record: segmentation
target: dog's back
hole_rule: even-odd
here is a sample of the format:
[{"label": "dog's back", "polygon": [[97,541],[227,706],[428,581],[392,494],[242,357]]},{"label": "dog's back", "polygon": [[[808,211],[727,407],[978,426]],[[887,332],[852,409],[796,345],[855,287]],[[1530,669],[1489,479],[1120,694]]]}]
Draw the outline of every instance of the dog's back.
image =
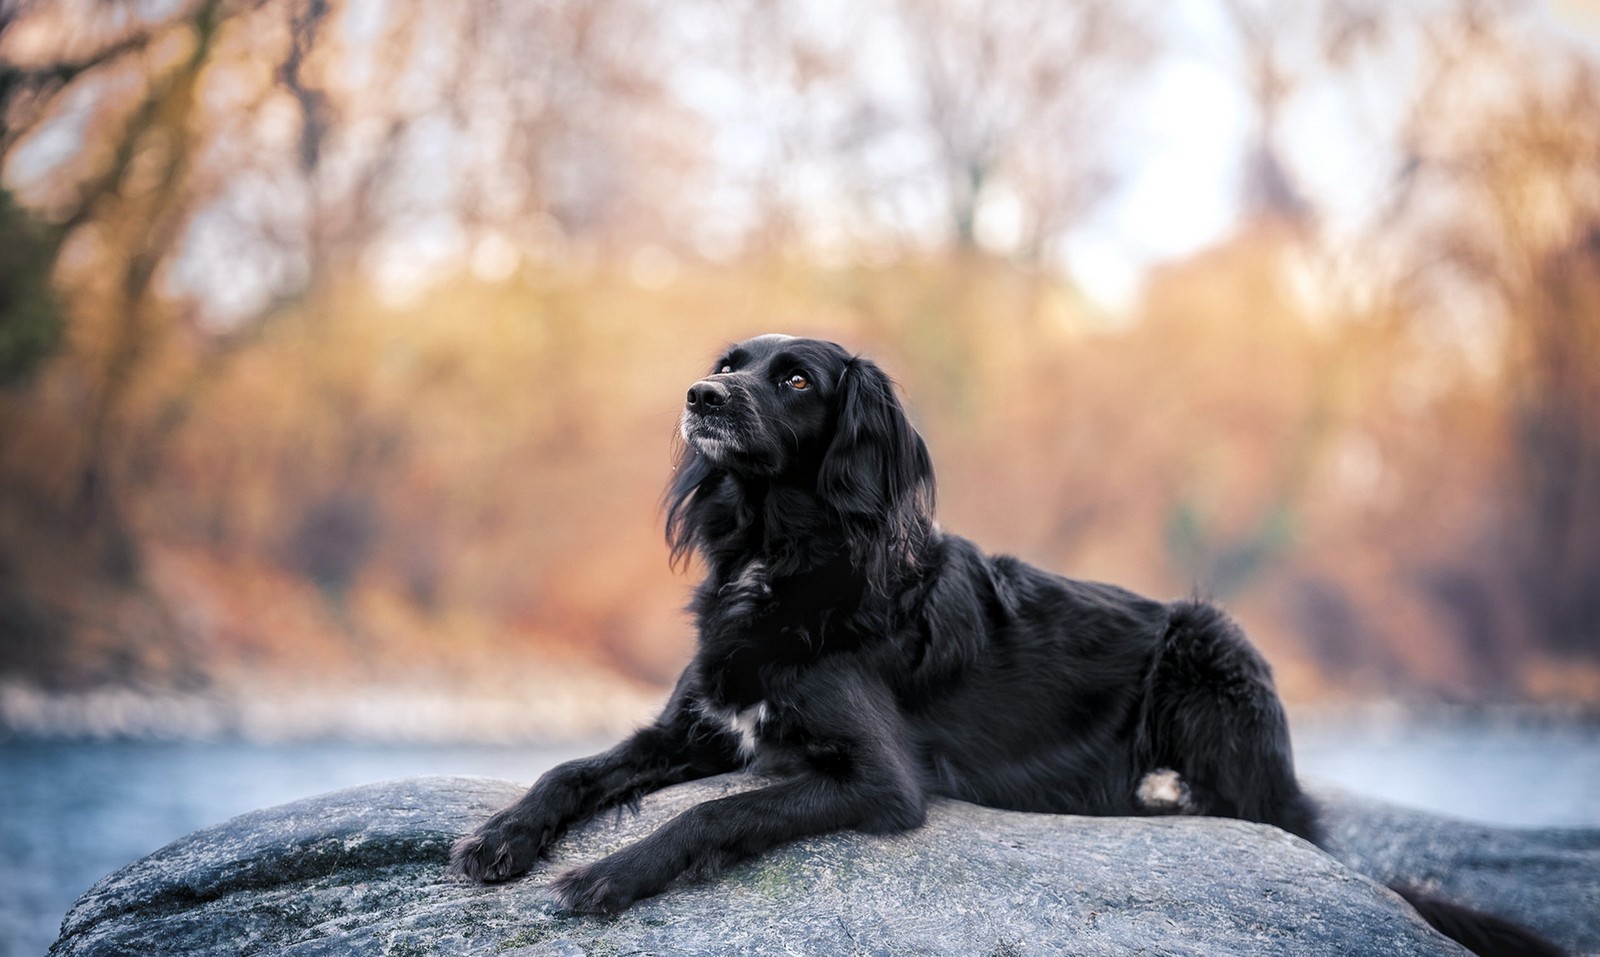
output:
[{"label": "dog's back", "polygon": [[1197,813],[1226,815],[1275,824],[1308,838],[1314,835],[1312,816],[1295,782],[1285,719],[1265,664],[1229,617],[1200,602],[1160,603],[1116,586],[1063,578],[1009,557],[989,558],[966,539],[945,535],[938,544],[921,603],[921,657],[907,668],[901,694],[931,791],[989,805],[1022,810],[1093,814]]}]

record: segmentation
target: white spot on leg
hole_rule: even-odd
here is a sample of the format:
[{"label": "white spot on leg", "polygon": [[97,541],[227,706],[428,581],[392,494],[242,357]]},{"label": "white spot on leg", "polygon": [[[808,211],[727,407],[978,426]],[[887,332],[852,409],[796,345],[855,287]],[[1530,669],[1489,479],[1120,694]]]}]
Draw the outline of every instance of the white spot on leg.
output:
[{"label": "white spot on leg", "polygon": [[1175,770],[1162,768],[1148,773],[1141,779],[1136,794],[1138,801],[1147,809],[1172,813],[1185,813],[1194,809],[1189,789]]}]

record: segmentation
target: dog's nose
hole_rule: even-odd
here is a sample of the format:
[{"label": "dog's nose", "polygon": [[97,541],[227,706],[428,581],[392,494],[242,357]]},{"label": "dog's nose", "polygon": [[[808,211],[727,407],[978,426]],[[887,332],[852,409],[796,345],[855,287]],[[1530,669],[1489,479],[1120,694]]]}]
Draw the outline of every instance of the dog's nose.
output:
[{"label": "dog's nose", "polygon": [[688,391],[686,406],[689,411],[697,413],[716,411],[724,405],[730,395],[726,385],[708,380],[704,380],[694,384]]}]

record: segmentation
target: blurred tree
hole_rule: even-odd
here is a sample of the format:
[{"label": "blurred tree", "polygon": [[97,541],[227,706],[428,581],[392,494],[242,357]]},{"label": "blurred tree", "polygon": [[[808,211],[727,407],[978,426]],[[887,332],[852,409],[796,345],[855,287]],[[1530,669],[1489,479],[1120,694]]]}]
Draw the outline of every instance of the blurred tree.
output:
[{"label": "blurred tree", "polygon": [[960,250],[976,249],[980,242],[980,216],[999,190],[1009,191],[1017,221],[989,241],[1026,260],[1038,262],[1071,224],[1108,191],[1113,179],[1111,158],[1104,149],[1114,128],[1117,88],[1152,57],[1153,42],[1137,9],[1111,0],[1078,0],[1072,3],[998,3],[987,0],[907,0],[898,4],[921,100],[915,119],[937,146],[937,164],[953,244]]},{"label": "blurred tree", "polygon": [[1254,139],[1247,149],[1243,179],[1242,197],[1245,217],[1268,217],[1285,223],[1309,226],[1313,211],[1282,160],[1280,138],[1286,104],[1295,92],[1299,79],[1298,72],[1312,67],[1293,47],[1293,39],[1303,39],[1304,29],[1315,24],[1315,15],[1303,6],[1291,7],[1282,4],[1254,2],[1250,0],[1222,0],[1221,5],[1243,49],[1242,64],[1245,84],[1257,114]]},{"label": "blurred tree", "polygon": [[[76,330],[72,364],[90,393],[72,502],[84,525],[105,534],[108,567],[133,576],[137,557],[121,498],[159,471],[164,445],[241,348],[255,341],[275,315],[322,308],[326,279],[364,269],[400,292],[430,267],[429,243],[500,243],[481,259],[500,276],[556,233],[565,243],[669,235],[671,222],[640,197],[666,192],[640,169],[674,169],[667,144],[680,141],[652,70],[654,33],[644,9],[603,2],[452,5],[421,0],[339,3],[332,0],[196,0],[158,9],[111,0],[8,4],[1,19],[0,156],[19,193],[61,226],[62,246],[93,265],[66,273]],[[36,352],[50,341],[49,322],[29,311],[8,314],[5,341]],[[155,415],[133,414],[128,403],[156,401]],[[18,266],[35,277],[47,271],[31,260]],[[63,29],[76,16],[92,27]]]},{"label": "blurred tree", "polygon": [[1600,655],[1600,378],[1600,72],[1588,55],[1554,46],[1538,11],[1522,3],[1503,7],[1464,0],[1425,33],[1429,66],[1401,130],[1405,153],[1386,227],[1410,236],[1411,269],[1402,274],[1403,294],[1421,305],[1418,319],[1450,333],[1472,362],[1494,368],[1506,398],[1502,423],[1511,456],[1500,466],[1508,496],[1488,534],[1509,546],[1485,555],[1477,562],[1510,587],[1530,642],[1563,654]]},{"label": "blurred tree", "polygon": [[[1518,445],[1523,454],[1515,474],[1522,490],[1521,506],[1514,518],[1513,540],[1521,544],[1517,577],[1538,634],[1559,653],[1600,656],[1600,219],[1596,219],[1566,247],[1553,250],[1537,268],[1525,319],[1519,323],[1511,361]],[[1600,123],[1600,110],[1586,109],[1588,123]],[[1599,151],[1589,162],[1600,169]]]},{"label": "blurred tree", "polygon": [[804,6],[734,5],[727,10],[734,41],[710,52],[712,109],[762,133],[742,186],[757,221],[752,232],[779,246],[798,242],[835,259],[863,252],[878,258],[931,250],[985,251],[1033,264],[1054,264],[1063,235],[1115,186],[1113,153],[1134,79],[1154,58],[1157,46],[1140,7],[1099,0],[996,2],[989,0],[883,0],[825,13]]},{"label": "blurred tree", "polygon": [[[0,183],[0,236],[6,239],[0,250],[0,387],[23,382],[58,343],[61,335],[61,318],[48,284],[59,241],[58,232],[39,223],[16,205],[9,191]],[[26,73],[4,60],[0,60],[0,151],[12,140],[8,106],[18,94],[17,88],[31,81]],[[21,11],[17,8],[0,6],[0,42]]]},{"label": "blurred tree", "polygon": [[[115,673],[129,616],[105,583],[186,611],[138,618],[146,634],[191,628],[196,647],[298,662],[302,632],[328,654],[353,634],[383,635],[426,657],[447,633],[479,648],[527,638],[657,678],[673,671],[670,615],[647,511],[663,466],[681,374],[699,368],[709,341],[774,328],[835,334],[895,368],[939,456],[951,514],[983,542],[1156,591],[1201,586],[1256,610],[1281,602],[1312,660],[1337,681],[1440,672],[1439,687],[1517,680],[1508,647],[1581,650],[1596,628],[1596,224],[1600,222],[1600,121],[1592,57],[1540,39],[1517,3],[1203,0],[1187,35],[1154,7],[1089,0],[888,0],[826,5],[644,0],[0,0],[0,157],[12,204],[0,203],[0,405],[0,632],[40,634],[16,660],[39,661],[55,645],[92,648]],[[1089,302],[1058,272],[1066,240],[1113,190],[1147,71],[1184,39],[1206,47],[1256,113],[1242,139],[1241,228],[1210,248],[1156,270],[1138,307],[1115,315]],[[1362,218],[1295,136],[1311,129],[1393,163],[1393,187],[1364,233],[1340,221]],[[1376,99],[1376,125],[1323,124]]]},{"label": "blurred tree", "polygon": [[57,346],[61,337],[62,321],[50,287],[51,268],[59,241],[55,230],[38,222],[14,205],[8,193],[0,189],[0,235],[6,238],[0,246],[0,387],[22,384]]},{"label": "blurred tree", "polygon": [[[85,412],[83,453],[73,496],[81,522],[102,536],[105,567],[120,578],[135,575],[136,552],[110,472],[113,468],[111,442],[126,397],[154,337],[149,292],[158,267],[176,239],[188,212],[180,199],[187,161],[187,124],[193,99],[193,85],[207,59],[217,19],[217,2],[201,4],[174,23],[151,24],[130,18],[132,25],[93,37],[94,50],[85,57],[69,49],[8,69],[0,95],[0,114],[6,117],[4,146],[9,153],[67,99],[65,91],[76,83],[104,82],[104,74],[141,58],[150,65],[137,104],[123,116],[111,121],[117,130],[106,145],[110,155],[77,176],[70,194],[62,195],[53,213],[68,236],[94,222],[119,257],[108,303],[98,318],[104,326],[77,340],[88,345],[82,360],[98,369],[92,376],[94,396]],[[0,43],[11,38],[25,17],[69,16],[71,12],[41,4],[16,7],[0,25]],[[166,44],[158,51],[151,46],[165,31]]]}]

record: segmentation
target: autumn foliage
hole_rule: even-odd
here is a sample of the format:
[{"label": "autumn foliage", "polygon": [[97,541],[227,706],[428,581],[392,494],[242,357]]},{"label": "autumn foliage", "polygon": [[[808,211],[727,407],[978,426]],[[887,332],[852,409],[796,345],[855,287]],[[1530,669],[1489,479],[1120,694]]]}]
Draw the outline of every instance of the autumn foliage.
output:
[{"label": "autumn foliage", "polygon": [[[1278,152],[1283,23],[1226,2],[1250,46],[1261,122],[1236,227],[1206,248],[1155,267],[1128,306],[1095,303],[1051,254],[1103,191],[1101,159],[1073,152],[1102,87],[1025,57],[1003,81],[1081,109],[1020,109],[986,141],[956,127],[1005,100],[963,95],[950,20],[901,13],[939,99],[930,162],[948,163],[929,226],[864,199],[819,236],[815,201],[756,182],[738,241],[679,187],[718,161],[695,150],[703,124],[645,65],[661,52],[609,2],[480,8],[464,26],[430,3],[375,5],[394,14],[363,33],[340,20],[363,5],[211,2],[94,38],[57,30],[72,5],[24,4],[0,17],[0,101],[10,191],[0,225],[0,678],[67,690],[111,683],[180,688],[364,684],[514,690],[544,662],[650,687],[671,680],[692,640],[679,609],[688,583],[668,568],[658,512],[684,390],[724,342],[769,330],[825,336],[872,356],[895,375],[938,467],[941,523],[985,544],[1075,576],[1115,581],[1154,595],[1212,594],[1242,617],[1294,701],[1378,694],[1600,702],[1600,75],[1584,55],[1529,44],[1513,14],[1465,4],[1349,37],[1351,4],[1318,3],[1331,71],[1387,29],[1425,63],[1396,128],[1396,172],[1371,217],[1354,230],[1325,227]],[[775,13],[741,22],[732,48],[769,54],[750,69],[798,99],[848,85],[841,53]],[[1109,5],[1080,3],[1077,58],[1119,83],[1159,57],[1158,45]],[[823,153],[789,114],[800,149],[765,172],[806,177],[819,156],[868,178],[873,154],[840,139]],[[430,18],[446,20],[483,55],[417,78]],[[985,197],[1004,194],[1034,213],[1008,239],[984,238]],[[499,17],[551,17],[530,51],[497,47]],[[456,185],[444,200],[426,194],[429,122]],[[393,251],[408,236],[453,236],[450,254],[409,260]],[[52,162],[38,157],[67,115],[81,137]],[[984,21],[963,27],[1022,44],[1035,27]],[[472,148],[514,156],[496,167]]]}]

